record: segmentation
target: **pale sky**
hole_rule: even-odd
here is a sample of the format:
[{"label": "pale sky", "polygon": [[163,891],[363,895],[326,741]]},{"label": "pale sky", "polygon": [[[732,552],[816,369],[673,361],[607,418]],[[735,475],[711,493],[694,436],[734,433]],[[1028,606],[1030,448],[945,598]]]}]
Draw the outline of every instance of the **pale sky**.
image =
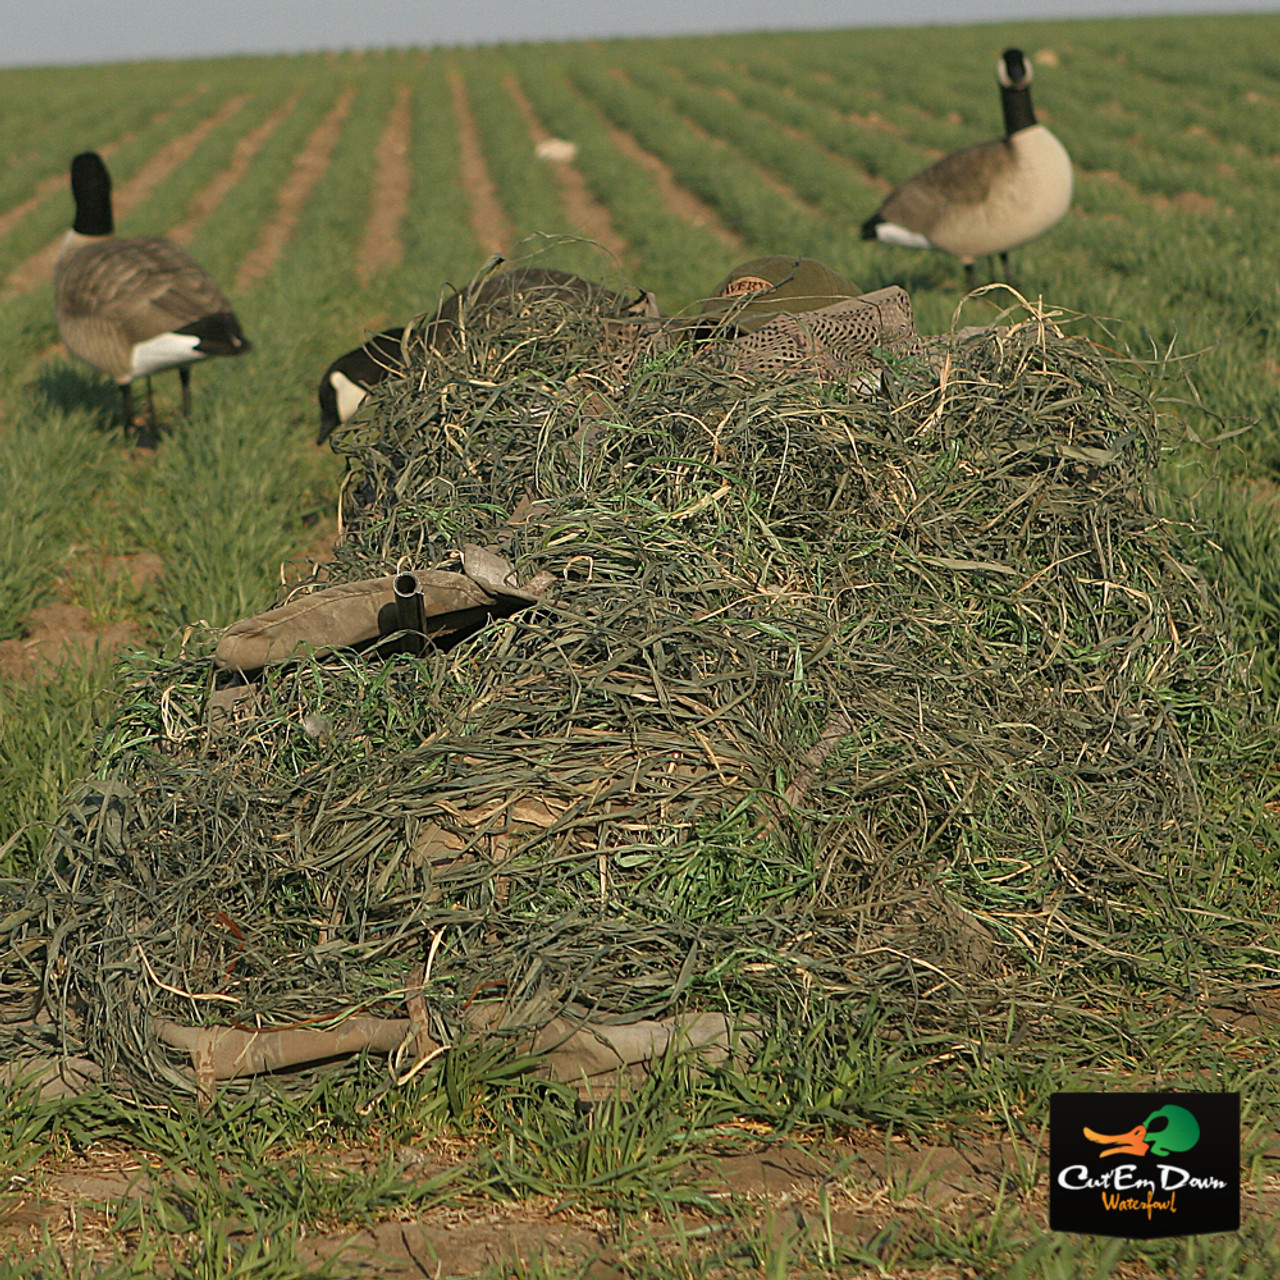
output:
[{"label": "pale sky", "polygon": [[0,66],[74,63],[335,49],[446,45],[723,32],[1137,15],[1142,14],[1280,11],[1280,0],[781,0],[633,0],[625,4],[605,0],[157,0],[0,0]]}]

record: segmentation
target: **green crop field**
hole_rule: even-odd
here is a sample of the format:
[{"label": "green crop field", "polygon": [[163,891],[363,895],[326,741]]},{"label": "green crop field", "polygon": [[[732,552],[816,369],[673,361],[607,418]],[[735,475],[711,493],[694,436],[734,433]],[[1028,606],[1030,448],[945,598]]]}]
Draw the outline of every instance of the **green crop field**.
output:
[{"label": "green crop field", "polygon": [[[326,558],[340,528],[341,459],[316,444],[316,384],[327,363],[377,329],[434,309],[445,285],[464,285],[490,255],[551,246],[539,261],[592,275],[610,248],[609,275],[652,289],[667,314],[695,305],[737,262],[775,252],[815,256],[867,289],[904,285],[922,333],[996,321],[1013,298],[998,288],[963,302],[963,269],[950,257],[861,241],[857,230],[890,188],[944,153],[1000,133],[995,58],[1009,44],[1033,55],[1035,108],[1071,152],[1077,183],[1069,217],[1012,257],[1020,292],[1070,331],[1145,362],[1163,430],[1166,509],[1214,531],[1202,568],[1221,582],[1258,685],[1245,772],[1203,805],[1240,808],[1238,845],[1215,853],[1255,913],[1209,901],[1202,915],[1255,949],[1251,982],[1280,989],[1276,859],[1280,780],[1272,744],[1280,689],[1280,15],[838,31],[0,71],[0,876],[28,876],[67,792],[88,773],[137,671],[209,643],[210,632],[267,607]],[[1002,1045],[911,1045],[779,1035],[764,1065],[735,1077],[660,1074],[633,1100],[582,1113],[563,1093],[540,1091],[489,1051],[455,1052],[374,1107],[380,1063],[354,1062],[289,1098],[264,1090],[199,1114],[98,1093],[47,1102],[10,1083],[0,1131],[0,1276],[371,1274],[336,1246],[363,1229],[397,1259],[389,1275],[564,1276],[1270,1277],[1280,1273],[1275,999],[1252,1002],[1232,1034],[1203,1034],[1203,1018],[1159,1041],[1067,1046],[1031,1067]],[[1042,1134],[1049,1092],[1123,1084],[1242,1090],[1245,1104],[1245,1222],[1241,1234],[1145,1243],[1050,1235],[1045,1228]],[[117,389],[60,347],[52,303],[53,248],[72,218],[67,164],[85,148],[103,151],[115,184],[117,232],[179,237],[229,293],[254,351],[194,370],[194,416],[179,420],[176,377],[155,379],[163,438],[145,451],[121,427]],[[578,145],[571,165],[537,159],[533,144],[547,134]],[[1187,990],[1150,989],[1152,1003],[1195,999]]]}]

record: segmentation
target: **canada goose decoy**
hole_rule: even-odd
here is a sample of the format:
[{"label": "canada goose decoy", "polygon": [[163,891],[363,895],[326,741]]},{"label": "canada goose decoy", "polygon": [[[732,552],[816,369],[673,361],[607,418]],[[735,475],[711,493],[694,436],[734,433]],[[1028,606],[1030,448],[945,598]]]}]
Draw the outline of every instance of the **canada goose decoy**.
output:
[{"label": "canada goose decoy", "polygon": [[84,152],[71,161],[71,185],[76,207],[75,223],[63,242],[55,274],[56,313],[61,339],[73,354],[115,379],[120,386],[126,426],[133,424],[132,381],[164,370],[177,367],[181,383],[183,415],[191,414],[190,365],[207,357],[243,355],[251,347],[226,297],[205,270],[181,246],[161,237],[115,238],[109,173],[97,152]]},{"label": "canada goose decoy", "polygon": [[[546,268],[520,267],[488,275],[476,288],[452,293],[420,328],[410,333],[410,349],[446,352],[454,346],[463,320],[462,305],[467,301],[467,323],[478,323],[513,303],[535,300],[556,300],[567,303],[596,304],[606,315],[647,315],[657,312],[652,295],[643,292],[632,300],[572,273]],[[352,418],[372,388],[403,371],[405,329],[395,328],[379,332],[362,345],[336,359],[326,370],[319,384],[320,425],[316,443],[323,443],[335,428]]]},{"label": "canada goose decoy", "polygon": [[370,390],[385,379],[401,371],[403,328],[392,328],[376,334],[365,343],[335,360],[324,373],[319,385],[320,426],[316,444],[322,444],[337,427],[354,416]]},{"label": "canada goose decoy", "polygon": [[967,288],[975,288],[974,259],[999,254],[1005,277],[1009,278],[1008,251],[1043,234],[1063,218],[1071,204],[1073,181],[1071,161],[1062,143],[1043,125],[1036,123],[1030,93],[1032,66],[1019,49],[1009,48],[1000,57],[997,69],[1003,104],[1005,137],[953,152],[894,190],[861,228],[862,237],[900,246],[941,250],[959,258],[965,267]]}]

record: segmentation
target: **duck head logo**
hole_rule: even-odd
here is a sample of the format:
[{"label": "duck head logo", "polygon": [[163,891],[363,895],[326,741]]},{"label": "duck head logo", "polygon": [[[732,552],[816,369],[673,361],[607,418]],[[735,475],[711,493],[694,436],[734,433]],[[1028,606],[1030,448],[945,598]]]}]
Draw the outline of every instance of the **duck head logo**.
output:
[{"label": "duck head logo", "polygon": [[1194,1147],[1200,1138],[1200,1126],[1192,1113],[1182,1107],[1170,1104],[1153,1111],[1142,1124],[1123,1134],[1107,1135],[1097,1133],[1086,1125],[1083,1130],[1087,1140],[1109,1147],[1100,1153],[1100,1158],[1118,1155],[1144,1156],[1149,1152],[1160,1157],[1185,1152]]}]

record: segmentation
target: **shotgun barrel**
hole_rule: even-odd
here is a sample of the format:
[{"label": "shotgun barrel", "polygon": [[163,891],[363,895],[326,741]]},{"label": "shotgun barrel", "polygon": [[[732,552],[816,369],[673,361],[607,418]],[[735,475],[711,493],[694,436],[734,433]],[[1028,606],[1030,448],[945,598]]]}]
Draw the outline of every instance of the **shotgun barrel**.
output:
[{"label": "shotgun barrel", "polygon": [[406,652],[420,653],[424,647],[426,623],[423,594],[416,575],[411,572],[401,572],[394,577],[393,588],[399,629],[407,633],[404,646]]}]

